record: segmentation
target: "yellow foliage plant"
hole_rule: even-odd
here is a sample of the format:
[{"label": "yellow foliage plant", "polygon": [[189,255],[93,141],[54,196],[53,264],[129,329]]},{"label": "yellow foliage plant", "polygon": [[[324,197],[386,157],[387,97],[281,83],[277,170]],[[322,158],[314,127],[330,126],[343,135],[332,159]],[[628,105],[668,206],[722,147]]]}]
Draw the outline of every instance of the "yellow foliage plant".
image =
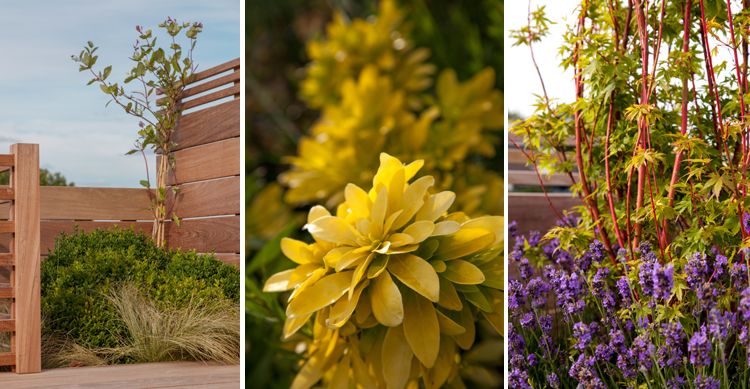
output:
[{"label": "yellow foliage plant", "polygon": [[434,79],[435,67],[427,62],[428,50],[414,48],[408,37],[408,29],[393,1],[386,0],[381,3],[378,17],[348,22],[339,14],[328,28],[326,38],[308,43],[308,54],[312,60],[302,85],[302,95],[310,106],[322,109],[321,117],[299,142],[297,155],[287,159],[292,167],[279,178],[288,188],[284,199],[294,205],[322,202],[330,208],[343,201],[347,183],[364,186],[371,181],[378,167],[378,155],[382,150],[403,160],[424,159],[424,170],[438,179],[441,189],[455,191],[463,200],[457,206],[468,215],[502,214],[502,182],[499,165],[489,169],[474,156],[492,157],[500,147],[503,124],[502,94],[494,88],[496,74],[490,67],[461,83],[452,69],[445,69]]},{"label": "yellow foliage plant", "polygon": [[352,183],[345,185],[343,200],[333,215],[320,204],[311,208],[304,228],[313,236],[313,244],[287,238],[281,241],[282,252],[298,266],[271,276],[263,287],[266,292],[290,292],[283,334],[287,339],[309,321],[313,321],[313,339],[308,345],[305,362],[293,383],[292,388],[309,388],[321,381],[333,388],[382,388],[397,389],[422,386],[434,389],[460,378],[458,374],[460,350],[470,350],[475,340],[475,323],[482,317],[500,334],[502,326],[502,302],[503,263],[502,259],[503,217],[497,216],[469,217],[462,212],[447,213],[457,196],[451,191],[432,191],[436,184],[435,177],[425,175],[415,179],[424,163],[421,159],[404,166],[399,159],[382,152],[379,156],[380,164],[369,192]]}]

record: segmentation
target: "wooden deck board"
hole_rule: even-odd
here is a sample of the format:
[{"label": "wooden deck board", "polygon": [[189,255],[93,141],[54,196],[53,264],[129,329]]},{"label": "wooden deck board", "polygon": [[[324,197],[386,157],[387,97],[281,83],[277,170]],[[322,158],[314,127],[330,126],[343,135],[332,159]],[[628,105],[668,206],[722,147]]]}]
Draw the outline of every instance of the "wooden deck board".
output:
[{"label": "wooden deck board", "polygon": [[0,373],[0,386],[4,389],[27,388],[124,388],[238,388],[240,384],[240,365],[223,365],[207,364],[196,362],[167,362],[160,363],[53,369],[45,370],[36,374],[21,375],[12,373]]}]

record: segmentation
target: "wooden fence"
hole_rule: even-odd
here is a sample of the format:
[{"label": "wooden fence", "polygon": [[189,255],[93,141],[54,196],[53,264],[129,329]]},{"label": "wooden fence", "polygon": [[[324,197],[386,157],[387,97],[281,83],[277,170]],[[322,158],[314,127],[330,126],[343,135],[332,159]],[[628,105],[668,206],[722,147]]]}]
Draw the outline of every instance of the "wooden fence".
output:
[{"label": "wooden fence", "polygon": [[40,224],[39,151],[38,145],[24,144],[16,144],[11,146],[10,154],[0,155],[0,167],[10,171],[10,186],[0,186],[0,198],[5,206],[3,211],[7,219],[0,221],[0,234],[7,238],[9,242],[8,248],[0,252],[0,299],[4,300],[2,307],[4,312],[0,311],[0,331],[9,335],[7,349],[0,351],[0,366],[11,366],[13,371],[20,373],[32,373],[41,371],[40,267],[40,254],[39,250]]},{"label": "wooden fence", "polygon": [[[39,372],[41,367],[40,288],[40,261],[54,246],[54,240],[60,233],[118,226],[132,228],[150,234],[153,222],[148,193],[145,189],[123,188],[39,187],[39,145],[18,144],[12,146],[10,154],[0,156],[0,171],[11,170],[11,186],[0,186],[0,333],[11,333],[5,352],[0,336],[0,366],[10,366],[18,373]],[[221,260],[238,266],[240,246],[240,73],[239,58],[195,74],[186,89],[182,101],[184,113],[174,135],[176,146],[174,153],[175,173],[168,184],[179,187],[178,195],[168,198],[169,206],[182,220],[179,226],[169,221],[167,227],[167,242],[170,247],[215,254]]]},{"label": "wooden fence", "polygon": [[[532,230],[543,232],[554,226],[557,219],[556,215],[550,207],[548,200],[542,192],[538,177],[532,166],[527,163],[527,157],[522,150],[514,146],[514,142],[523,148],[522,139],[512,134],[508,134],[510,139],[507,156],[508,160],[508,221],[517,220],[519,233],[525,233]],[[572,181],[568,175],[560,174],[547,175],[540,171],[541,176],[549,199],[560,212],[582,204],[579,198],[573,196],[569,190]],[[572,177],[577,181],[579,176],[575,172]]]}]

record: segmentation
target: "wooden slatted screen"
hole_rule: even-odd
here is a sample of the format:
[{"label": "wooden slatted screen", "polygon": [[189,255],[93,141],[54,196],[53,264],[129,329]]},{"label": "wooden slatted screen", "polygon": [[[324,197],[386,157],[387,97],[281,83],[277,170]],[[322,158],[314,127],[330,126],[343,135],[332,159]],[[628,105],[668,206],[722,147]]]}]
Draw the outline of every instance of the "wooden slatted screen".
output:
[{"label": "wooden slatted screen", "polygon": [[173,138],[177,145],[172,155],[175,162],[175,174],[169,178],[169,184],[179,187],[178,195],[170,198],[174,211],[182,220],[179,227],[170,222],[167,227],[167,242],[171,247],[216,253],[218,258],[230,263],[239,265],[240,233],[240,111],[239,90],[240,72],[240,60],[236,59],[195,74],[184,90],[182,103],[185,110]]},{"label": "wooden slatted screen", "polygon": [[[544,231],[554,226],[557,220],[555,214],[550,207],[548,200],[541,192],[539,178],[522,151],[514,146],[514,142],[509,142],[507,157],[508,161],[508,177],[507,181],[508,187],[508,220],[517,220],[519,233],[525,233],[532,230]],[[544,186],[548,193],[549,200],[560,211],[567,210],[578,205],[582,202],[569,191],[569,186],[573,183],[567,174],[559,174],[547,175],[541,172]],[[508,135],[519,147],[523,147],[522,139],[512,134]],[[578,182],[578,174],[573,172],[573,178]]]},{"label": "wooden slatted screen", "polygon": [[0,299],[5,302],[4,309],[0,311],[0,332],[9,333],[9,344],[0,351],[0,366],[11,366],[13,371],[20,373],[33,373],[41,371],[41,325],[40,302],[40,201],[39,178],[39,145],[25,144],[16,144],[11,146],[11,154],[0,155],[0,164],[11,171],[10,187],[0,187],[0,197],[4,202],[2,211],[8,219],[0,222],[0,234],[10,243],[0,253]]}]

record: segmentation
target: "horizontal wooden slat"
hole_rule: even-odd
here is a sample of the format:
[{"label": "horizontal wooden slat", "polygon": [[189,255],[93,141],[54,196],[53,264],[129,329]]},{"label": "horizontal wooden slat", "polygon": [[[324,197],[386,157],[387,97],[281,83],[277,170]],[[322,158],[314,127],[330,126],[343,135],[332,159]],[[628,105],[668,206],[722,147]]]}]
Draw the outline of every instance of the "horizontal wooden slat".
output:
[{"label": "horizontal wooden slat", "polygon": [[205,70],[195,73],[191,78],[189,84],[195,83],[207,78],[214,76],[232,69],[238,69],[240,66],[240,58],[235,59]]},{"label": "horizontal wooden slat", "polygon": [[169,180],[169,184],[181,184],[191,182],[237,175],[240,175],[240,142],[238,137],[211,143],[181,150],[173,153],[175,161],[175,174]]},{"label": "horizontal wooden slat", "polygon": [[11,253],[4,252],[6,253],[0,253],[0,266],[10,266],[14,265],[14,255]]},{"label": "horizontal wooden slat", "polygon": [[0,320],[0,332],[14,332],[15,330],[15,320],[9,319],[3,319],[5,320]]},{"label": "horizontal wooden slat", "polygon": [[0,299],[10,299],[14,298],[14,289],[9,287],[0,287]]},{"label": "horizontal wooden slat", "polygon": [[240,94],[240,85],[235,85],[230,87],[198,97],[188,101],[183,102],[181,108],[185,110],[192,108],[215,101],[224,98]]},{"label": "horizontal wooden slat", "polygon": [[43,220],[41,223],[41,230],[40,247],[42,255],[47,255],[50,250],[54,248],[55,239],[62,233],[70,234],[77,230],[89,232],[98,229],[109,229],[116,226],[120,228],[132,228],[150,237],[153,222],[106,222],[84,221],[56,221]]},{"label": "horizontal wooden slat", "polygon": [[[557,220],[555,213],[550,209],[549,204],[542,193],[508,193],[508,221],[517,221],[519,233],[523,234],[532,230],[541,231],[545,231],[554,226]],[[549,193],[550,199],[554,205],[561,213],[565,210],[568,210],[575,206],[582,205],[581,201],[576,197],[570,193]]]},{"label": "horizontal wooden slat", "polygon": [[0,200],[13,200],[14,198],[14,189],[6,186],[0,186]]},{"label": "horizontal wooden slat", "polygon": [[232,265],[238,267],[240,266],[240,254],[234,253],[212,253],[217,259],[227,264]]},{"label": "horizontal wooden slat", "polygon": [[0,154],[0,166],[8,168],[9,167],[13,167],[15,163],[15,159],[14,155],[10,154]]},{"label": "horizontal wooden slat", "polygon": [[199,252],[230,252],[235,253],[239,252],[240,246],[240,220],[239,216],[231,216],[217,218],[190,220],[183,220],[178,227],[171,222],[167,229],[167,241],[170,247],[188,250],[195,250]]},{"label": "horizontal wooden slat", "polygon": [[0,233],[13,233],[14,231],[14,223],[13,221],[3,220],[5,221],[0,221]]},{"label": "horizontal wooden slat", "polygon": [[14,353],[0,353],[0,366],[14,366],[15,364],[16,358]]},{"label": "horizontal wooden slat", "polygon": [[184,115],[180,120],[180,123],[173,136],[173,140],[176,144],[175,150],[179,150],[199,145],[236,137],[240,137],[240,101],[237,99]]},{"label": "horizontal wooden slat", "polygon": [[95,188],[73,187],[50,187],[41,187],[41,218],[51,220],[69,220],[73,219],[82,220],[148,220],[154,218],[149,210],[150,202],[147,190],[136,188]]},{"label": "horizontal wooden slat", "polygon": [[184,90],[181,97],[186,98],[192,96],[229,84],[233,84],[240,81],[240,75],[239,71],[234,71],[234,72],[206,82],[198,85],[192,86]]},{"label": "horizontal wooden slat", "polygon": [[[516,170],[512,170],[508,172],[507,184],[516,185],[539,186],[539,179],[534,171]],[[567,174],[557,173],[550,176],[542,173],[541,175],[544,181],[544,186],[570,186],[572,182]],[[573,172],[573,176],[578,183],[578,174]]]},{"label": "horizontal wooden slat", "polygon": [[[208,181],[203,181],[181,185],[174,209],[175,213],[181,218],[187,218],[239,214],[240,208],[240,181],[239,177],[229,177]],[[174,197],[170,192],[170,200]]]}]

